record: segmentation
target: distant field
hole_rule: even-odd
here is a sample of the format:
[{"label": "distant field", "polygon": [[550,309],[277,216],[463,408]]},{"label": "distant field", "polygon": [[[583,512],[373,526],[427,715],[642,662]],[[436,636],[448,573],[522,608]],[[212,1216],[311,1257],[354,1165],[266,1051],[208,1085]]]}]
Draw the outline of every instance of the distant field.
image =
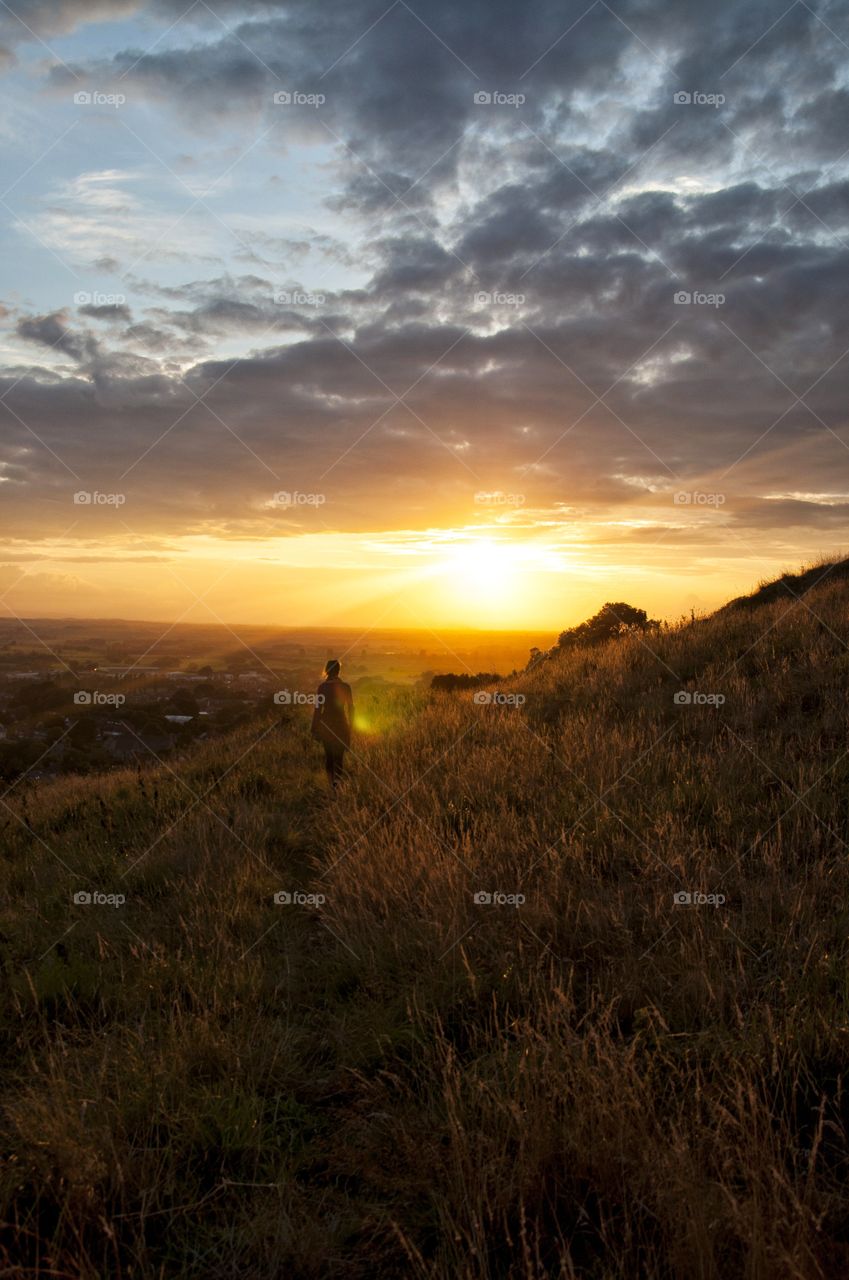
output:
[{"label": "distant field", "polygon": [[17,669],[29,662],[40,668],[130,662],[176,669],[241,666],[272,670],[295,661],[311,663],[318,674],[329,656],[341,656],[347,667],[364,674],[414,679],[425,670],[498,670],[507,673],[526,664],[531,646],[551,644],[556,637],[535,632],[420,631],[381,629],[308,628],[228,627],[139,622],[38,619],[1,619],[0,624],[0,672]]}]

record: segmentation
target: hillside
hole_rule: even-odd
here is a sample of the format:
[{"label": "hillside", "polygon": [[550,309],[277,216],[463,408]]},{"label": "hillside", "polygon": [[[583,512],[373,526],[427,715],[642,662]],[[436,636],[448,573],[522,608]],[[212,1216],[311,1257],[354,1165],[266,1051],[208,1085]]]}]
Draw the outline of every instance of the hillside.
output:
[{"label": "hillside", "polygon": [[[1,1260],[11,1276],[314,1277],[647,1277],[706,1280],[849,1275],[845,1072],[849,1063],[849,702],[849,582],[829,573],[799,601],[779,594],[681,627],[571,651],[487,693],[391,695],[359,741],[350,781],[328,802],[306,720],[239,730],[160,768],[15,787],[3,799],[2,941],[5,964]],[[74,904],[78,891],[126,896],[125,903]]]},{"label": "hillside", "polygon": [[831,583],[849,581],[849,558],[836,562],[823,561],[812,565],[796,574],[786,573],[777,579],[763,583],[753,592],[745,596],[734,598],[718,612],[742,608],[755,608],[780,600],[791,602],[798,600],[816,587],[823,581]]}]

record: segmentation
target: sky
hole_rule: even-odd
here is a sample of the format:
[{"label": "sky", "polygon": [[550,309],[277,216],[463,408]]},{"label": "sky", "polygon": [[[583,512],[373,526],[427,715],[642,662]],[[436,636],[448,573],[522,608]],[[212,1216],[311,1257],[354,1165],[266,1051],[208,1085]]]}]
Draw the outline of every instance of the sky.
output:
[{"label": "sky", "polygon": [[709,608],[813,557],[847,554],[849,341],[842,321],[849,282],[849,8],[835,1],[565,0],[403,0],[246,3],[235,0],[17,0],[0,5],[0,254],[0,601],[7,617],[118,617],[206,622],[558,630],[619,599],[669,619]]}]

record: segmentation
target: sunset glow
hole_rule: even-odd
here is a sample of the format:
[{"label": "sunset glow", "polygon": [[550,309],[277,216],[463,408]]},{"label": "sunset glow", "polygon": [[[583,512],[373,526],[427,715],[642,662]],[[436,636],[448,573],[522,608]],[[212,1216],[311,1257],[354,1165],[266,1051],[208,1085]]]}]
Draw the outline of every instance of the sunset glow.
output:
[{"label": "sunset glow", "polygon": [[[435,5],[436,26],[398,4],[377,15],[354,3],[289,18],[286,3],[255,7],[228,0],[221,20],[204,6],[33,4],[0,15],[0,67],[6,86],[4,288],[0,298],[0,492],[6,540],[0,556],[0,601],[9,617],[76,616],[369,625],[377,613],[396,625],[560,628],[625,595],[658,617],[709,608],[809,557],[842,550],[849,521],[842,298],[848,159],[832,135],[828,83],[781,75],[783,136],[765,130],[749,98],[797,46],[796,22],[825,69],[846,46],[804,6],[750,36],[714,84],[684,91],[678,81],[716,32],[683,9],[670,30],[642,9],[626,22],[599,5],[562,24],[554,11],[534,22],[511,10],[497,40],[480,42],[476,7]],[[788,190],[799,197],[776,222]]]},{"label": "sunset glow", "polygon": [[5,566],[6,604],[19,616],[139,617],[150,620],[320,626],[337,624],[366,627],[377,624],[414,627],[521,629],[534,626],[549,631],[578,621],[596,609],[601,598],[636,597],[654,612],[672,617],[708,608],[735,575],[745,583],[757,577],[761,563],[755,556],[711,563],[710,568],[678,564],[673,550],[645,565],[625,563],[611,530],[562,533],[508,533],[499,528],[485,534],[468,525],[452,529],[351,534],[330,531],[261,539],[197,536],[181,538],[127,538],[126,544],[58,539],[18,549],[19,563]]}]

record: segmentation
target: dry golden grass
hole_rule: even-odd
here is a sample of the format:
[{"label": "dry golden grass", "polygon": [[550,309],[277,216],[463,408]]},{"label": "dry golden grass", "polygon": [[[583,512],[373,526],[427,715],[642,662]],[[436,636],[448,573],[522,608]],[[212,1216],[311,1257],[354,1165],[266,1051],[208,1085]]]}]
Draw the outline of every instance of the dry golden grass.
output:
[{"label": "dry golden grass", "polygon": [[[809,596],[567,655],[503,686],[525,702],[477,704],[469,693],[376,706],[339,799],[328,802],[304,724],[246,729],[167,768],[16,789],[5,799],[1,931],[6,960],[2,1239],[8,1275],[207,1277],[544,1277],[805,1280],[849,1275],[846,1133],[849,733],[846,585],[826,581]],[[94,887],[128,896],[124,907],[73,907],[73,890]],[[323,903],[274,905],[278,889],[325,895]],[[725,696],[724,705],[675,704],[679,689]],[[723,904],[676,905],[679,891],[724,895]],[[525,896],[521,905],[475,902],[478,892]]]}]

